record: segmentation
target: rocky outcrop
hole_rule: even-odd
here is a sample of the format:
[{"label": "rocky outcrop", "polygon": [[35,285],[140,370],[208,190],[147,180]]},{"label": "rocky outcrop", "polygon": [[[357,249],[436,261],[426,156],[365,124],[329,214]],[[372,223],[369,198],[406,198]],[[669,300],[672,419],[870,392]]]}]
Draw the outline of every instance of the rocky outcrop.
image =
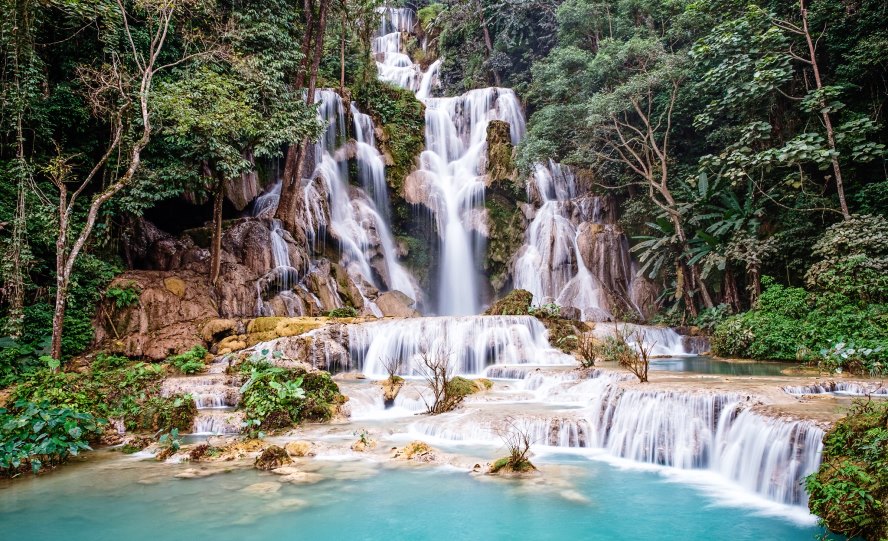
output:
[{"label": "rocky outcrop", "polygon": [[215,293],[208,285],[205,278],[192,271],[166,272],[140,271],[129,271],[114,280],[109,287],[134,288],[140,292],[138,303],[124,309],[117,309],[109,302],[103,302],[96,322],[96,342],[102,344],[110,351],[133,357],[145,357],[149,359],[163,359],[172,354],[179,353],[206,342],[201,334],[204,322],[219,317]]},{"label": "rocky outcrop", "polygon": [[400,291],[390,291],[382,294],[374,301],[385,317],[419,317],[420,313],[413,308],[415,301],[408,296]]}]

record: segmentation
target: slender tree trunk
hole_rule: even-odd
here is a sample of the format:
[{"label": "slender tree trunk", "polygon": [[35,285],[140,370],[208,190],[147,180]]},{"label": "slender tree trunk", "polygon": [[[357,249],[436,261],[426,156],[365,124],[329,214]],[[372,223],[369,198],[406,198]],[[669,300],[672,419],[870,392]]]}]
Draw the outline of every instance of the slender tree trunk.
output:
[{"label": "slender tree trunk", "polygon": [[[493,52],[492,42],[483,11],[483,7],[480,1],[477,4],[478,8],[478,12],[481,19],[480,24],[482,29],[484,41],[487,51],[489,59]],[[499,87],[502,85],[500,76],[497,70],[491,68],[491,71],[494,77],[496,86]]]},{"label": "slender tree trunk", "polygon": [[304,0],[304,4],[303,9],[305,13],[305,31],[302,42],[301,49],[303,56],[300,62],[300,67],[297,73],[294,86],[297,89],[304,87],[305,76],[309,65],[310,53],[315,30],[313,26],[314,5],[313,0]]},{"label": "slender tree trunk", "polygon": [[[851,218],[844,192],[843,179],[836,147],[835,134],[825,99],[820,99],[823,122],[826,130],[828,144],[832,152],[831,161],[835,178],[836,187],[842,213],[845,221]],[[823,86],[816,55],[816,45],[811,35],[808,27],[807,10],[804,5],[804,0],[799,0],[804,36],[809,49],[810,63],[813,71],[816,88],[820,90]]]},{"label": "slender tree trunk", "polygon": [[[302,171],[306,157],[309,141],[306,137],[297,145],[291,145],[288,150],[281,193],[275,214],[275,218],[280,219],[286,229],[292,233],[296,230],[296,213],[299,189],[301,185]],[[329,7],[329,0],[321,0],[317,28],[315,36],[313,56],[306,95],[306,103],[313,104],[319,66],[323,50],[327,11]]]},{"label": "slender tree trunk", "polygon": [[64,317],[66,309],[67,292],[69,280],[69,275],[67,271],[67,263],[68,253],[67,244],[68,226],[66,209],[68,204],[67,191],[64,183],[59,183],[59,229],[56,241],[56,298],[52,323],[51,357],[60,360],[62,356],[62,346],[61,342],[64,328]]},{"label": "slender tree trunk", "polygon": [[724,275],[724,303],[729,305],[734,312],[739,312],[741,308],[739,295],[736,283],[736,278],[731,268],[727,268]]},{"label": "slender tree trunk", "polygon": [[213,210],[213,230],[211,252],[210,279],[210,283],[215,289],[218,285],[221,267],[221,255],[223,207],[225,191],[225,184],[221,176],[222,175],[218,175],[217,184],[215,192]]},{"label": "slender tree trunk", "polygon": [[346,12],[343,10],[341,18],[341,31],[340,54],[340,94],[344,94],[345,80],[345,57],[346,35],[346,31],[347,21]]}]

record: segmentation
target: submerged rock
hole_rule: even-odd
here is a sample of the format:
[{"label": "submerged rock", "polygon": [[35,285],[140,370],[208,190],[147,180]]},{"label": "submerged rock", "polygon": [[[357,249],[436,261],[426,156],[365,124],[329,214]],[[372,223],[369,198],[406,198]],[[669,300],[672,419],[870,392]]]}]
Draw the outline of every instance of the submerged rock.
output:
[{"label": "submerged rock", "polygon": [[257,469],[269,471],[291,464],[292,460],[284,449],[275,445],[265,448],[253,464]]}]

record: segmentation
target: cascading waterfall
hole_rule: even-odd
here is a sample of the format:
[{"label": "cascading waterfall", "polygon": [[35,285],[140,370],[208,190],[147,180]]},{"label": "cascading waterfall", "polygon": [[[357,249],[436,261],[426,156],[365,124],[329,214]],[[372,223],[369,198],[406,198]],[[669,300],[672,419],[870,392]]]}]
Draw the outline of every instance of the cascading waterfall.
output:
[{"label": "cascading waterfall", "polygon": [[585,265],[577,240],[578,229],[572,216],[576,209],[581,212],[580,220],[601,223],[598,198],[594,198],[592,208],[574,205],[572,200],[577,196],[574,174],[567,168],[550,161],[549,165],[537,164],[527,192],[535,191],[543,202],[541,207],[537,210],[528,230],[527,242],[520,250],[514,266],[514,287],[532,292],[535,306],[551,302],[579,309],[583,320],[602,320],[610,317],[603,288],[598,280]]},{"label": "cascading waterfall", "polygon": [[677,356],[702,353],[708,348],[708,340],[687,340],[687,337],[680,335],[673,328],[623,323],[619,324],[605,323],[597,323],[593,332],[600,339],[615,335],[619,332],[624,337],[629,345],[637,348],[640,339],[646,349],[650,347],[650,356]]},{"label": "cascading waterfall", "polygon": [[478,282],[478,251],[473,232],[479,222],[484,200],[484,186],[482,166],[485,155],[487,125],[492,119],[509,122],[512,143],[517,145],[524,133],[525,122],[519,101],[511,89],[487,88],[472,90],[461,96],[444,98],[429,97],[441,62],[436,62],[425,73],[402,51],[401,32],[410,32],[416,22],[412,10],[383,8],[383,23],[379,36],[374,39],[373,46],[380,78],[413,91],[426,106],[425,119],[426,148],[420,158],[420,174],[431,182],[431,205],[441,243],[440,265],[437,288],[437,312],[441,315],[476,315],[480,308],[480,286]]},{"label": "cascading waterfall", "polygon": [[830,394],[841,394],[855,396],[888,396],[888,387],[885,387],[880,384],[865,384],[854,382],[831,381],[829,382],[820,382],[809,385],[789,386],[782,387],[782,390],[788,394],[800,396],[801,395]]},{"label": "cascading waterfall", "polygon": [[[320,179],[321,187],[310,181],[303,186],[304,219],[313,251],[318,249],[317,242],[328,234],[338,241],[341,252],[340,261],[363,297],[366,309],[375,316],[382,316],[381,312],[369,295],[371,290],[398,290],[415,300],[421,299],[414,280],[398,261],[394,239],[387,222],[388,195],[385,180],[385,167],[382,157],[375,147],[374,126],[371,118],[351,105],[355,138],[353,150],[358,166],[358,179],[364,189],[349,185],[347,163],[349,147],[345,107],[340,96],[332,90],[322,89],[315,92],[319,115],[328,127],[314,148],[315,166],[312,177]],[[271,248],[276,267],[282,267],[282,262],[290,260],[283,237],[286,233],[278,220],[272,220]],[[279,197],[280,183],[256,200],[254,214],[259,215],[272,208]],[[298,273],[294,269],[283,272],[277,291],[287,291],[297,281]],[[260,290],[260,314],[269,315],[262,304]]]},{"label": "cascading waterfall", "polygon": [[772,501],[792,505],[806,505],[807,497],[803,485],[804,478],[819,466],[824,431],[811,421],[769,417],[755,412],[745,398],[738,395],[624,388],[619,382],[624,378],[612,373],[601,372],[588,379],[572,379],[558,375],[547,382],[545,373],[536,375],[537,380],[525,386],[537,389],[537,398],[546,402],[571,402],[552,390],[560,387],[562,394],[584,403],[584,408],[547,413],[513,413],[507,423],[501,416],[486,419],[483,415],[457,413],[443,418],[418,421],[410,425],[413,431],[429,438],[501,445],[500,434],[517,426],[537,444],[558,447],[603,449],[613,456],[638,462],[685,470],[704,470],[712,472]]},{"label": "cascading waterfall", "polygon": [[453,373],[461,375],[480,375],[489,367],[496,365],[532,364],[537,365],[573,365],[574,359],[550,347],[546,335],[546,330],[537,319],[529,316],[474,316],[470,317],[430,317],[393,321],[373,322],[349,326],[349,344],[352,369],[361,370],[367,377],[380,378],[389,376],[384,364],[392,359],[401,359],[400,375],[421,376],[425,373],[421,355],[446,356]]}]

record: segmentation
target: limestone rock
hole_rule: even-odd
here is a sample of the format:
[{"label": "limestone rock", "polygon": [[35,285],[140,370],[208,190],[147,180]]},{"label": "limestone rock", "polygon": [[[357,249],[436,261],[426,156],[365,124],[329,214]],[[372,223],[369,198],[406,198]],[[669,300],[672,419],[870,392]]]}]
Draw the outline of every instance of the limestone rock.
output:
[{"label": "limestone rock", "polygon": [[286,452],[292,457],[303,457],[314,456],[315,453],[310,442],[302,441],[294,441],[286,444],[285,447]]},{"label": "limestone rock", "polygon": [[292,464],[292,460],[285,450],[279,446],[273,445],[263,450],[253,465],[258,469],[268,471]]},{"label": "limestone rock", "polygon": [[385,317],[418,317],[420,314],[412,307],[415,303],[412,298],[400,291],[394,290],[380,294],[377,298],[375,302],[378,307]]}]

